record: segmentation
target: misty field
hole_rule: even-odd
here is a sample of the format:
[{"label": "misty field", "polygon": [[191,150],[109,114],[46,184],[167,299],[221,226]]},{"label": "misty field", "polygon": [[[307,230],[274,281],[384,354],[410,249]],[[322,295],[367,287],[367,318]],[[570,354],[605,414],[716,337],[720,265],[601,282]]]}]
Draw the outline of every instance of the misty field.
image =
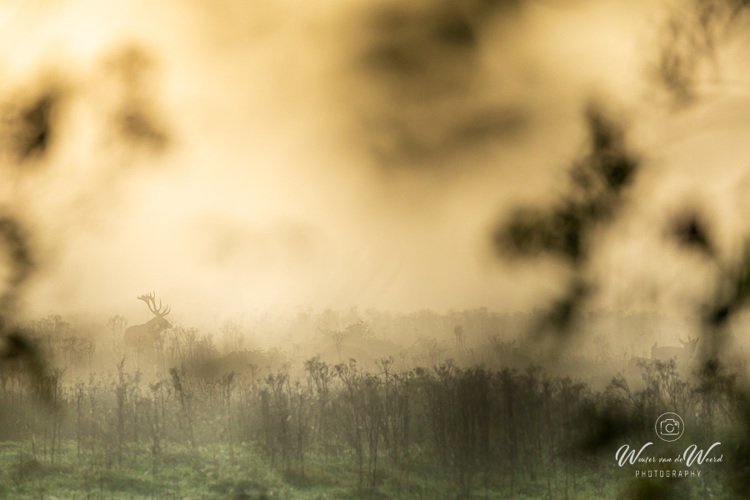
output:
[{"label": "misty field", "polygon": [[537,499],[750,499],[750,224],[748,148],[750,141],[750,0],[587,1],[459,0],[288,2],[283,1],[0,1],[0,498],[19,499]]},{"label": "misty field", "polygon": [[[208,376],[194,357],[206,355],[196,346],[180,346],[185,359],[141,361],[144,370],[129,369],[136,354],[129,352],[111,366],[89,372],[81,367],[95,362],[98,353],[83,340],[58,342],[36,337],[37,346],[58,346],[45,354],[53,367],[37,378],[21,366],[5,365],[0,378],[0,498],[344,499],[657,498],[737,498],[747,452],[736,425],[744,410],[735,376],[690,376],[673,362],[639,360],[637,382],[617,375],[603,391],[562,376],[550,376],[541,367],[509,368],[497,364],[460,367],[446,352],[445,360],[433,366],[398,368],[392,357],[377,360],[373,368],[359,367],[355,359],[330,364],[317,357],[283,361],[278,368],[248,364],[245,370]],[[654,420],[667,409],[683,416],[687,431],[674,455],[692,441],[702,446],[722,441],[723,464],[703,464],[701,477],[649,483],[633,479],[633,468],[617,466],[614,452],[624,443],[636,444],[654,440]],[[494,342],[495,352],[501,352],[502,343]]]}]

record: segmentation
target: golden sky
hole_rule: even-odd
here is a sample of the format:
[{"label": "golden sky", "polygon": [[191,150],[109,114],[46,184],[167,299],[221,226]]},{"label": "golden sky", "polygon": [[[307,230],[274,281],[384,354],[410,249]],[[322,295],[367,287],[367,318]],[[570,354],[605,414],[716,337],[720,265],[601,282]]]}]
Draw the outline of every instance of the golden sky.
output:
[{"label": "golden sky", "polygon": [[[702,297],[713,272],[710,265],[663,242],[664,227],[670,215],[688,206],[705,211],[728,260],[746,236],[748,113],[745,14],[723,24],[712,55],[699,53],[691,2],[548,0],[491,3],[477,0],[416,2],[335,0],[175,1],[9,0],[0,5],[0,103],[4,130],[0,203],[29,228],[39,267],[23,298],[36,311],[91,311],[103,315],[144,313],[134,297],[151,289],[172,306],[173,315],[188,319],[268,309],[373,307],[392,310],[489,308],[503,311],[538,306],[561,292],[569,269],[554,260],[505,261],[491,247],[491,234],[516,205],[549,206],[566,187],[568,167],[585,149],[584,108],[595,100],[619,118],[643,164],[619,219],[596,234],[596,255],[588,265],[600,284],[592,308],[686,307]],[[19,124],[45,95],[51,102],[46,148],[29,154],[14,145]],[[654,75],[665,50],[687,65],[693,99],[680,105]]]}]

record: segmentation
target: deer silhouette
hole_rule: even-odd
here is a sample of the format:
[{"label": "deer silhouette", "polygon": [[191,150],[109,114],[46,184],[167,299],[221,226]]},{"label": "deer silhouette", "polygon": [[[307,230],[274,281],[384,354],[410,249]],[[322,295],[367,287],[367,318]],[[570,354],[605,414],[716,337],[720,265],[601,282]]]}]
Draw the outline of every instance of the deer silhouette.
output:
[{"label": "deer silhouette", "polygon": [[687,341],[678,339],[682,345],[681,347],[669,346],[659,347],[657,343],[654,344],[651,349],[651,360],[667,361],[674,358],[677,362],[685,362],[691,359],[697,346],[698,338],[693,339],[689,335]]},{"label": "deer silhouette", "polygon": [[153,293],[140,295],[137,299],[145,302],[149,310],[156,316],[147,322],[127,328],[123,335],[124,344],[127,349],[143,353],[153,352],[159,339],[161,332],[171,327],[170,323],[165,317],[170,311],[170,307],[162,308],[161,299],[157,308],[154,293]]}]

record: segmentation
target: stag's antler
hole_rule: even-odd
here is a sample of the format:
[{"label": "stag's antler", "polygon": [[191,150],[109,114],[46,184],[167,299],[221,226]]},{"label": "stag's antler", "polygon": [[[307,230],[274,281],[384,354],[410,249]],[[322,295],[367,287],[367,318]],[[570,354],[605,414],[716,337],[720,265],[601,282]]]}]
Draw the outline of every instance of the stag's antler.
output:
[{"label": "stag's antler", "polygon": [[161,317],[167,315],[171,310],[168,305],[162,312],[162,306],[161,299],[158,308],[156,307],[155,300],[155,295],[153,291],[149,294],[144,294],[138,297],[137,296],[138,300],[144,301],[147,305],[150,311],[157,316]]}]

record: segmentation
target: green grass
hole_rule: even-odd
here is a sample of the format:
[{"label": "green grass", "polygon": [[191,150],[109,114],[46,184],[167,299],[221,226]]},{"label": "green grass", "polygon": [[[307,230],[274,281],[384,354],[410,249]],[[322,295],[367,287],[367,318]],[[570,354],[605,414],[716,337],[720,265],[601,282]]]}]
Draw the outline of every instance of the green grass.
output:
[{"label": "green grass", "polygon": [[[23,442],[0,442],[0,498],[27,499],[139,499],[143,498],[194,499],[384,500],[389,499],[453,500],[461,497],[455,488],[450,471],[425,464],[399,468],[385,464],[376,491],[358,487],[358,471],[351,460],[308,456],[304,470],[271,469],[266,461],[251,447],[236,446],[233,454],[224,446],[199,447],[195,450],[173,447],[163,451],[157,461],[155,476],[153,459],[145,445],[129,447],[120,465],[103,453],[78,453],[75,442],[64,442],[53,462],[39,450],[39,443]],[[486,485],[480,477],[476,479],[473,497],[490,500],[510,498],[509,483],[500,484],[496,474]],[[527,499],[549,498],[549,486],[545,476],[540,476],[535,483],[515,483],[512,498]],[[615,490],[595,486],[595,477],[589,482],[579,477],[577,492],[568,487],[568,499],[581,499],[597,497],[615,498]],[[563,478],[559,475],[553,485],[553,495],[562,493]]]}]

